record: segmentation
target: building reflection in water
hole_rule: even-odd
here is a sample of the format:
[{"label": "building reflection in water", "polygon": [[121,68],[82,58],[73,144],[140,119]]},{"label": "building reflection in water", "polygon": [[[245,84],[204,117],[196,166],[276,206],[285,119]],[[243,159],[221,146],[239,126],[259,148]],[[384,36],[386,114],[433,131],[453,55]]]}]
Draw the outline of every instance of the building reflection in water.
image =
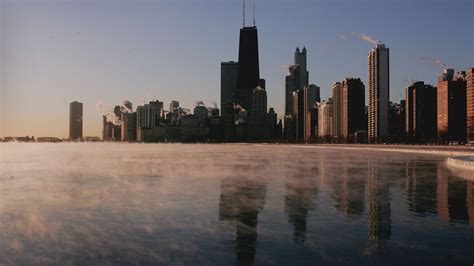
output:
[{"label": "building reflection in water", "polygon": [[409,210],[421,215],[432,214],[438,214],[444,221],[456,221],[474,224],[474,183],[458,177],[445,167],[444,162],[429,162],[411,161],[406,164],[406,187],[407,201]]},{"label": "building reflection in water", "polygon": [[474,225],[474,182],[468,182],[467,187],[467,204],[469,216],[469,223],[472,225]]},{"label": "building reflection in water", "polygon": [[336,209],[345,215],[360,215],[364,212],[365,206],[365,182],[367,174],[367,166],[362,165],[357,167],[350,167],[351,163],[346,158],[338,162],[338,167],[333,170],[335,175],[330,182],[332,189],[332,197],[334,201]]},{"label": "building reflection in water", "polygon": [[389,165],[384,165],[385,162],[369,160],[368,171],[368,204],[369,208],[368,213],[368,231],[369,239],[377,242],[390,239],[391,235],[391,211],[390,200],[389,181],[386,175],[382,175],[380,169],[389,167]]},{"label": "building reflection in water", "polygon": [[320,184],[320,178],[319,180],[317,169],[312,169],[309,167],[302,167],[295,176],[289,176],[286,181],[286,193],[284,199],[284,210],[288,218],[288,222],[294,226],[294,243],[305,243],[305,238],[307,223],[307,219],[309,211],[315,209],[315,204],[314,200],[317,195]]},{"label": "building reflection in water", "polygon": [[474,224],[474,199],[473,192],[474,194],[473,182],[469,181],[453,176],[451,172],[441,163],[437,168],[437,210],[441,219],[448,221],[459,221]]},{"label": "building reflection in water", "polygon": [[222,181],[220,188],[221,194],[220,194],[219,217],[219,221],[230,221],[235,223],[236,233],[236,241],[235,248],[237,264],[242,265],[252,265],[255,259],[257,239],[258,231],[257,233],[258,215],[263,209],[265,203],[266,189],[266,185],[263,181],[255,180],[231,179],[227,179]]},{"label": "building reflection in water", "polygon": [[414,160],[406,163],[405,169],[406,181],[406,192],[408,208],[409,211],[417,213],[421,215],[432,214],[437,214],[437,177],[436,173],[438,167],[435,162],[425,162]]}]

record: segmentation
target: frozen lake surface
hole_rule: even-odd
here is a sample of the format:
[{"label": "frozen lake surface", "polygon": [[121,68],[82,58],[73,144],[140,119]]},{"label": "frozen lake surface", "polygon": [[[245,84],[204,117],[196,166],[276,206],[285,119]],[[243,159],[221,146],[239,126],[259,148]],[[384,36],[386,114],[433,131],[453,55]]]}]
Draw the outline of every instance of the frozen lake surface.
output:
[{"label": "frozen lake surface", "polygon": [[474,261],[474,183],[458,177],[447,168],[443,157],[389,152],[351,151],[328,148],[303,147],[276,145],[233,145],[64,143],[60,144],[32,144],[0,143],[0,265],[64,264],[217,264],[221,265],[238,264],[303,264],[440,265],[472,265]]}]

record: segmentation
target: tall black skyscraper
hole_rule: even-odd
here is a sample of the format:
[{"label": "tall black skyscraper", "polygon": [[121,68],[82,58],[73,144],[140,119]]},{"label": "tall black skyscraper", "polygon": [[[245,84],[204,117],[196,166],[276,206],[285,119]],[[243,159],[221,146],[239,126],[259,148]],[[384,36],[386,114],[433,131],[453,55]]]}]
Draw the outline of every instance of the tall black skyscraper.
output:
[{"label": "tall black skyscraper", "polygon": [[240,31],[239,56],[237,84],[237,102],[251,114],[252,102],[252,95],[253,91],[259,84],[260,79],[259,72],[258,38],[257,30],[256,26],[250,27],[244,27]]},{"label": "tall black skyscraper", "polygon": [[69,130],[69,139],[72,140],[78,140],[82,139],[83,135],[83,104],[79,102],[75,101],[70,103]]},{"label": "tall black skyscraper", "polygon": [[222,62],[221,65],[221,110],[224,114],[224,106],[231,106],[233,110],[232,104],[236,101],[236,93],[238,66],[238,62],[229,61],[231,62]]}]

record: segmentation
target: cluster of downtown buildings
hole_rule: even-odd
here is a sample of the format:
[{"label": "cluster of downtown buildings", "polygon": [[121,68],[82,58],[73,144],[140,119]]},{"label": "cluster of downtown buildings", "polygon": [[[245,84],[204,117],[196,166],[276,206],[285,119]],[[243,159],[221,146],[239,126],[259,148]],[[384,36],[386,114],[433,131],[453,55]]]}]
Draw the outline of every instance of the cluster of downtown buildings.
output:
[{"label": "cluster of downtown buildings", "polygon": [[[267,95],[265,87],[265,80],[260,78],[257,29],[255,25],[251,27],[243,27],[240,31],[239,62],[222,62],[221,67],[221,106],[207,107],[201,102],[197,102],[191,115],[191,110],[180,107],[178,101],[170,101],[168,110],[164,110],[164,103],[160,101],[153,101],[138,107],[134,112],[130,102],[115,107],[113,114],[103,115],[103,140],[148,142],[177,141],[185,142],[200,141],[218,142],[255,141],[282,141],[282,121],[278,121],[276,111],[272,108],[267,109]],[[75,119],[71,117],[71,121],[80,121],[80,119]],[[75,138],[70,139],[81,139],[75,134]]]},{"label": "cluster of downtown buildings", "polygon": [[320,88],[308,82],[309,73],[306,66],[306,49],[300,50],[296,48],[294,65],[289,67],[289,72],[285,80],[285,97],[284,140],[300,142],[369,143],[442,143],[453,142],[462,143],[474,141],[474,70],[471,68],[466,71],[456,71],[452,69],[445,69],[438,79],[437,87],[425,84],[421,81],[415,82],[405,89],[406,99],[396,103],[390,102],[390,77],[389,48],[380,43],[370,50],[368,56],[368,106],[365,105],[365,86],[360,78],[347,78],[339,82],[335,82],[332,87],[332,97],[326,100],[320,100]]},{"label": "cluster of downtown buildings", "polygon": [[[103,140],[149,142],[172,141],[201,141],[222,142],[251,141],[316,143],[321,142],[350,143],[423,143],[474,142],[474,70],[460,71],[446,68],[438,78],[437,88],[420,81],[414,82],[404,90],[406,98],[399,103],[390,103],[390,65],[389,48],[380,42],[368,52],[368,105],[365,104],[365,86],[360,78],[347,78],[339,82],[335,82],[332,87],[332,97],[326,100],[321,100],[319,86],[309,83],[309,73],[307,67],[307,50],[297,48],[294,54],[294,64],[289,67],[289,73],[285,79],[285,112],[283,121],[278,120],[274,108],[267,108],[267,96],[265,80],[260,77],[259,65],[258,34],[255,24],[247,28],[244,24],[240,31],[239,61],[221,62],[221,107],[208,108],[201,102],[196,103],[192,115],[189,109],[181,108],[178,101],[171,101],[166,111],[163,102],[157,100],[138,107],[134,112],[130,101],[114,108],[114,113],[103,116]],[[72,102],[70,108],[70,140],[82,139],[82,103]]]}]

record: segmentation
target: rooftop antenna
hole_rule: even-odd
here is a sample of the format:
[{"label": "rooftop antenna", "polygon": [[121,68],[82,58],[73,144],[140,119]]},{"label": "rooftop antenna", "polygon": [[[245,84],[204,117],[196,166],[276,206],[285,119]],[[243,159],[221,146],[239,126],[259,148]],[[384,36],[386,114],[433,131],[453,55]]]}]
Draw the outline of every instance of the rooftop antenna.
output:
[{"label": "rooftop antenna", "polygon": [[245,27],[245,0],[243,0],[243,27]]},{"label": "rooftop antenna", "polygon": [[255,17],[255,1],[257,0],[254,0],[253,3],[253,26],[255,27],[256,26]]}]

